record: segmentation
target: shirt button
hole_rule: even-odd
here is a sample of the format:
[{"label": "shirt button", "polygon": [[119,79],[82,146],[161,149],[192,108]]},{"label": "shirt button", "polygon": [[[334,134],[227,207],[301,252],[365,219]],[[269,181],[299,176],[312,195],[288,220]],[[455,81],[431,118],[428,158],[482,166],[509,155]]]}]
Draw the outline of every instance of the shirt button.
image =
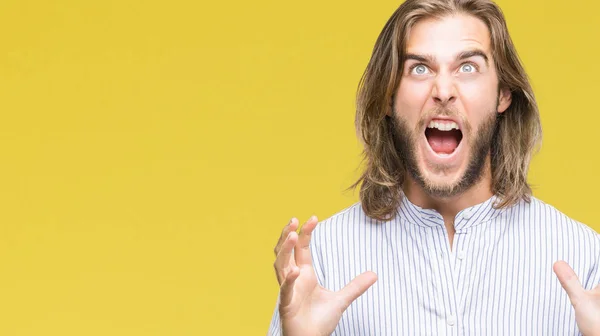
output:
[{"label": "shirt button", "polygon": [[455,325],[456,321],[456,316],[454,315],[450,315],[447,319],[447,324],[451,326]]},{"label": "shirt button", "polygon": [[463,260],[465,257],[465,252],[463,251],[459,251],[457,256],[459,260]]}]

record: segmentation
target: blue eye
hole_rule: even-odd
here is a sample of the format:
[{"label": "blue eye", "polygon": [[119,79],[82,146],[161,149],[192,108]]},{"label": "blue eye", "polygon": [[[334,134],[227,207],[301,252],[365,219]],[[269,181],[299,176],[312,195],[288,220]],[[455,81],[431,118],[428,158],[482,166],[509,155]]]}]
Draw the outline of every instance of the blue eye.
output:
[{"label": "blue eye", "polygon": [[423,75],[427,73],[428,73],[428,68],[424,65],[420,64],[413,67],[411,73],[418,75]]},{"label": "blue eye", "polygon": [[469,63],[464,63],[460,68],[461,72],[470,73],[476,72],[477,70],[475,66]]}]

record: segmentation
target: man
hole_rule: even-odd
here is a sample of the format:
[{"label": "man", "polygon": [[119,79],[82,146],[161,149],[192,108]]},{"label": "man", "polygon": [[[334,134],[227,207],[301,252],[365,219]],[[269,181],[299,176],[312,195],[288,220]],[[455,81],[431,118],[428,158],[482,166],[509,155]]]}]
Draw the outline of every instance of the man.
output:
[{"label": "man", "polygon": [[284,229],[277,245],[275,269],[281,287],[279,300],[269,331],[271,335],[473,335],[600,335],[600,236],[590,228],[571,219],[532,196],[526,178],[531,154],[540,141],[541,130],[536,100],[513,45],[500,9],[488,0],[406,0],[391,17],[380,34],[359,88],[356,125],[365,149],[366,169],[356,186],[360,186],[360,202],[317,225],[315,216],[308,220],[297,235],[298,221],[293,218]]}]

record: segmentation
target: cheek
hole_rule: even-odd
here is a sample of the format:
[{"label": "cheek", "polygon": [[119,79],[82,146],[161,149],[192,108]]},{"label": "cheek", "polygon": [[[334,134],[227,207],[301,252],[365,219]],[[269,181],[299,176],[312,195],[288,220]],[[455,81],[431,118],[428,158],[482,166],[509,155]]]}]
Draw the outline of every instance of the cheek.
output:
[{"label": "cheek", "polygon": [[407,120],[413,121],[417,120],[421,112],[429,97],[430,91],[430,85],[423,82],[412,82],[402,81],[396,95],[395,112]]},{"label": "cheek", "polygon": [[481,85],[481,83],[465,83],[460,87],[461,102],[465,110],[466,115],[470,124],[475,128],[491,113],[496,113],[497,95],[497,90],[491,86],[485,85]]}]

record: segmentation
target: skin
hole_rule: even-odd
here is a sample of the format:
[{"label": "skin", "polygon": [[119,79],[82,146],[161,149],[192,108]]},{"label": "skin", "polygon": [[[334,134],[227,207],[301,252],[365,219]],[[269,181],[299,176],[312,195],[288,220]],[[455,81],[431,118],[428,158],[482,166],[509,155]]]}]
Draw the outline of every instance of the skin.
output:
[{"label": "skin", "polygon": [[[465,15],[454,15],[435,20],[431,19],[420,21],[413,28],[407,42],[407,53],[418,56],[423,59],[407,59],[401,81],[395,96],[393,117],[401,121],[404,126],[400,128],[412,142],[415,169],[420,176],[420,180],[410,173],[403,189],[410,201],[424,208],[435,209],[444,217],[451,248],[454,235],[454,218],[459,211],[480,203],[492,197],[491,184],[491,168],[489,152],[476,180],[470,185],[452,193],[464,178],[473,157],[478,134],[483,131],[487,121],[508,108],[511,102],[510,91],[498,89],[498,79],[491,51],[489,31],[483,22],[473,17]],[[276,260],[274,264],[275,272],[280,286],[280,299],[279,310],[283,334],[287,336],[306,335],[331,335],[347,307],[376,282],[377,276],[372,272],[366,272],[358,276],[339,292],[332,292],[319,285],[312,263],[309,247],[311,235],[318,221],[313,215],[302,227],[298,234],[299,221],[294,218],[284,228],[275,249]],[[563,260],[554,264],[554,271],[574,306],[577,323],[584,336],[600,336],[600,285],[591,291],[584,290],[575,273]],[[428,148],[424,135],[424,123],[441,112],[460,122],[463,135],[461,146],[451,158],[436,157]],[[476,51],[483,54],[460,58],[462,52]],[[417,64],[422,64],[417,68],[411,68]]]}]

